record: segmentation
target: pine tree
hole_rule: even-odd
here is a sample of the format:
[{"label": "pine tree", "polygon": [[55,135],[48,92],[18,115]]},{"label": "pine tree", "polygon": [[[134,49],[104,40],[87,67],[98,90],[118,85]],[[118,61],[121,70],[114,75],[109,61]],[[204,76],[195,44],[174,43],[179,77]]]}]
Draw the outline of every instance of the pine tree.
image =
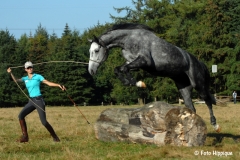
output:
[{"label": "pine tree", "polygon": [[17,43],[16,42],[15,38],[11,35],[7,29],[6,31],[0,30],[0,71],[1,69],[0,76],[0,101],[1,107],[11,106],[12,104],[16,103],[17,99],[15,92],[16,88],[15,89],[14,83],[11,78],[10,74],[7,73],[7,68],[12,66],[14,63],[13,59],[14,60],[13,56],[15,52]]}]

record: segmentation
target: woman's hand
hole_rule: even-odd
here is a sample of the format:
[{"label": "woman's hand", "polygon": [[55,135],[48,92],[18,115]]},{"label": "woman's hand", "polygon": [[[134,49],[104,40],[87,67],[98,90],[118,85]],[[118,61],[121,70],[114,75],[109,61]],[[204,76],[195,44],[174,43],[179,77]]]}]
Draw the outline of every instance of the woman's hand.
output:
[{"label": "woman's hand", "polygon": [[11,69],[10,66],[7,70],[8,73],[11,73]]},{"label": "woman's hand", "polygon": [[58,86],[64,91],[65,90],[66,90],[65,86],[61,85]]}]

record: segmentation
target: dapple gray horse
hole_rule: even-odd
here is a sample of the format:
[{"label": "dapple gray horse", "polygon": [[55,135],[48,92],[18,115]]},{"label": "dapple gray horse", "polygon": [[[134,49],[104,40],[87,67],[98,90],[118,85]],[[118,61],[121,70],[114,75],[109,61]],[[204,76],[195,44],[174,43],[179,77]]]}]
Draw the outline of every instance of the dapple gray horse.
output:
[{"label": "dapple gray horse", "polygon": [[191,96],[193,88],[198,92],[200,96],[205,102],[209,109],[210,117],[210,121],[216,131],[220,131],[220,128],[216,121],[212,108],[212,104],[216,104],[216,99],[209,93],[209,83],[210,77],[209,72],[205,64],[199,61],[191,54],[176,46],[175,46],[156,36],[151,28],[145,25],[126,23],[128,24],[119,24],[115,25],[106,32],[99,36],[98,39],[95,35],[93,40],[89,40],[91,43],[90,51],[90,57],[88,70],[91,75],[95,74],[98,68],[103,62],[107,60],[108,54],[108,50],[114,47],[118,47],[122,48],[122,56],[126,59],[126,63],[120,66],[116,67],[114,71],[117,77],[121,80],[124,85],[133,85],[142,86],[131,75],[129,71],[140,68],[152,74],[153,75],[167,77],[171,78],[175,83],[184,100],[185,106],[196,112],[194,105],[193,105]]}]

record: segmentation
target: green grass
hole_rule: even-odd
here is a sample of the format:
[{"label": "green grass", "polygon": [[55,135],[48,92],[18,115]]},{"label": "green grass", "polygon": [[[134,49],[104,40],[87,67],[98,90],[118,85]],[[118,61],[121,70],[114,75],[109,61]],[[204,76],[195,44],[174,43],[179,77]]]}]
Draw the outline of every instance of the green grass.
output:
[{"label": "green grass", "polygon": [[[214,106],[214,110],[217,121],[221,127],[221,133],[215,133],[209,121],[209,113],[207,107],[204,105],[195,105],[198,114],[203,118],[207,125],[208,129],[208,136],[205,145],[200,147],[178,147],[169,145],[160,147],[153,145],[137,144],[118,142],[103,142],[95,139],[94,124],[101,112],[107,108],[139,107],[141,106],[111,106],[79,107],[82,112],[91,124],[89,126],[86,121],[75,107],[47,107],[47,119],[53,127],[61,140],[60,144],[53,142],[51,137],[47,131],[42,125],[39,119],[37,112],[35,111],[26,117],[29,135],[29,142],[24,144],[15,142],[20,136],[21,132],[18,120],[18,115],[22,107],[12,108],[0,108],[0,159],[3,160],[7,159],[12,160],[95,160],[127,160],[142,159],[146,160],[167,159],[204,159],[208,158],[213,159],[240,159],[240,144],[239,140],[240,134],[240,104],[235,105],[231,103],[226,107]],[[213,151],[226,152],[231,152],[234,154],[229,157],[212,155]],[[211,153],[211,155],[193,155],[196,151],[204,153]]]}]

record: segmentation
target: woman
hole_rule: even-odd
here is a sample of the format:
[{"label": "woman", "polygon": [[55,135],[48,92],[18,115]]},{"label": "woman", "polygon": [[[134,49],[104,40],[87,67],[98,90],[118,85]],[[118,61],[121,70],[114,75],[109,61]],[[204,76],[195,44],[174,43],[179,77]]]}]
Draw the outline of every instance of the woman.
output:
[{"label": "woman", "polygon": [[54,130],[51,125],[50,125],[46,119],[45,104],[40,89],[40,84],[41,82],[49,86],[56,87],[58,87],[63,90],[67,89],[63,86],[59,84],[51,82],[45,79],[42,75],[34,73],[33,70],[33,66],[32,62],[29,61],[25,63],[25,71],[27,72],[27,76],[23,77],[20,79],[16,79],[11,72],[11,68],[8,68],[6,72],[10,73],[14,81],[23,82],[24,82],[28,91],[30,97],[29,101],[24,107],[21,111],[18,117],[22,131],[23,135],[22,136],[18,141],[21,143],[26,142],[28,142],[29,138],[28,136],[27,127],[25,119],[26,116],[36,109],[39,115],[41,122],[46,128],[50,133],[53,138],[53,141],[58,142],[60,141]]},{"label": "woman", "polygon": [[237,92],[235,90],[232,95],[233,97],[234,104],[236,104],[237,94]]}]

